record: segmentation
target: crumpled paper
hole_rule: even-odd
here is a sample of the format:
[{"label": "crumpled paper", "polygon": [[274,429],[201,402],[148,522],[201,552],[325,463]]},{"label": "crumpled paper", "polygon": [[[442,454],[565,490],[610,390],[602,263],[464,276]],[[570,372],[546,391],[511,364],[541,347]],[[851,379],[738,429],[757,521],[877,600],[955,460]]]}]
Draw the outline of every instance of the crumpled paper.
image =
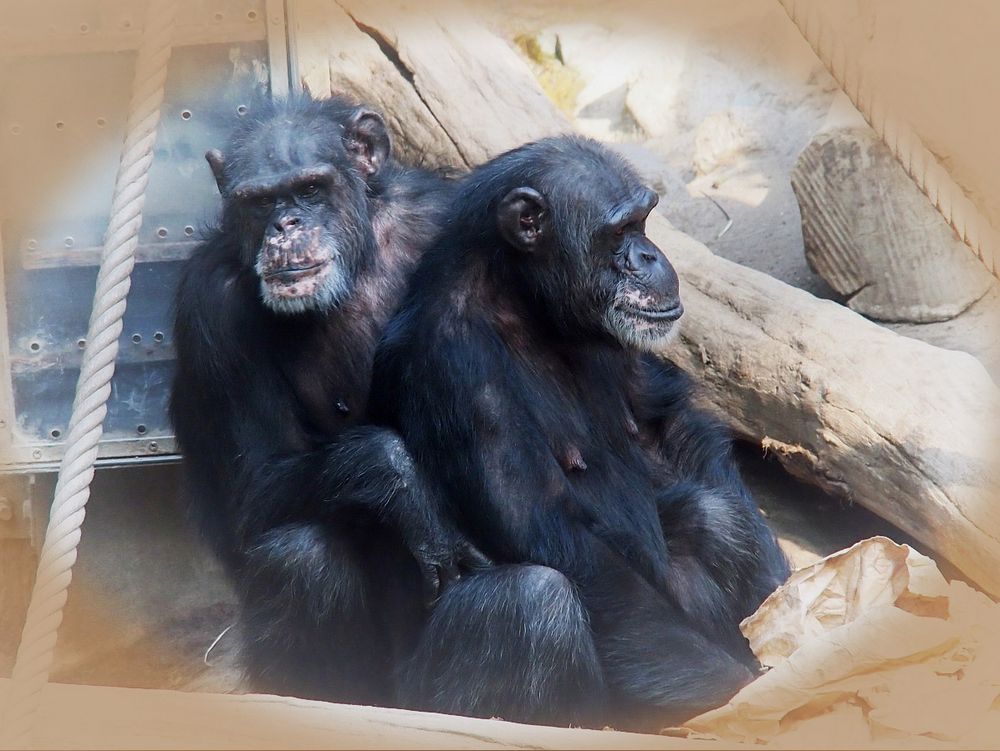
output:
[{"label": "crumpled paper", "polygon": [[797,571],[740,626],[767,672],[739,692],[728,704],[690,720],[679,732],[691,736],[784,747],[999,747],[1000,736],[1000,606],[961,581],[946,582],[933,561],[909,547],[875,536]]}]

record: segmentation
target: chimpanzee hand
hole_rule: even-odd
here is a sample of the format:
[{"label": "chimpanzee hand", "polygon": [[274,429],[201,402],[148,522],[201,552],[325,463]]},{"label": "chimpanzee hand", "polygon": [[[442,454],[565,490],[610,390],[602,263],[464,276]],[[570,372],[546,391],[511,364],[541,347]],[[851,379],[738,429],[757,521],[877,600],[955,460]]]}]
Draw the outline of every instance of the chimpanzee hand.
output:
[{"label": "chimpanzee hand", "polygon": [[447,586],[461,577],[462,573],[472,572],[491,566],[492,562],[468,540],[458,533],[441,531],[435,538],[416,543],[410,549],[420,568],[424,593],[424,602],[428,607],[434,604]]},{"label": "chimpanzee hand", "polygon": [[323,454],[323,468],[318,477],[321,486],[319,493],[327,498],[330,509],[339,512],[346,508],[363,509],[397,532],[420,567],[426,601],[432,605],[446,585],[460,576],[461,572],[489,566],[491,562],[463,536],[454,527],[439,499],[423,479],[399,436],[387,429],[374,426],[358,426],[342,434],[337,441],[326,448]]}]

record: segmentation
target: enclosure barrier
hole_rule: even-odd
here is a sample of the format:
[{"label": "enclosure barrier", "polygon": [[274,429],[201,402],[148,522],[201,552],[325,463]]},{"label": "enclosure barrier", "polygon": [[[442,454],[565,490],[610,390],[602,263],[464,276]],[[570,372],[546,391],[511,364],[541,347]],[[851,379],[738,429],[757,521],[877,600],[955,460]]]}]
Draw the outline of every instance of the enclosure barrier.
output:
[{"label": "enclosure barrier", "polygon": [[124,140],[87,334],[66,442],[32,593],[0,724],[0,747],[29,746],[34,717],[52,666],[57,637],[70,584],[104,422],[134,264],[149,172],[164,93],[176,11],[175,0],[151,0],[147,7],[142,39],[136,62]]},{"label": "enclosure barrier", "polygon": [[812,0],[778,0],[827,70],[879,137],[891,151],[907,173],[969,248],[975,252],[982,263],[995,276],[1000,276],[997,254],[1000,243],[996,230],[924,144],[916,133],[879,99],[844,43],[829,30],[821,15],[822,5]]}]

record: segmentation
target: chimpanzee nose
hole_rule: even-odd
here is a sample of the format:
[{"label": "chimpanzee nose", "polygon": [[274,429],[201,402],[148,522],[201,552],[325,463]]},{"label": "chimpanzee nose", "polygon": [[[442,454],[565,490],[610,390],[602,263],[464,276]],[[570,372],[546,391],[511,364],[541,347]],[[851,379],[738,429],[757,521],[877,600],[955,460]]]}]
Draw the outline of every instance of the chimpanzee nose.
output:
[{"label": "chimpanzee nose", "polygon": [[679,280],[673,267],[664,255],[646,237],[633,242],[628,251],[627,258],[628,266],[632,271],[650,291],[654,291],[662,301],[679,301]]},{"label": "chimpanzee nose", "polygon": [[657,266],[665,262],[665,260],[661,253],[648,247],[643,243],[634,243],[628,253],[628,265],[637,272],[644,274],[653,274]]},{"label": "chimpanzee nose", "polygon": [[286,216],[274,222],[273,225],[278,232],[286,232],[300,223],[300,218],[293,216]]}]

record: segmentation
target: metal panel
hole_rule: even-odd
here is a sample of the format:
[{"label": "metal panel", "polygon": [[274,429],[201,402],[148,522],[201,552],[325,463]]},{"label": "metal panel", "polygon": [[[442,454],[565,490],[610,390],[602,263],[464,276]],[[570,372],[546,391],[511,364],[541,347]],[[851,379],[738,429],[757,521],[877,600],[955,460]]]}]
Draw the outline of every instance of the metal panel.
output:
[{"label": "metal panel", "polygon": [[[142,5],[132,2],[25,2],[3,17],[0,39],[17,39],[16,54],[0,53],[0,209],[6,325],[1,358],[11,379],[0,385],[9,402],[0,413],[0,461],[10,466],[58,460],[76,383],[122,139],[137,44],[141,41]],[[172,369],[171,305],[181,262],[195,246],[199,232],[217,211],[217,192],[202,154],[221,144],[252,98],[267,92],[270,67],[265,31],[280,33],[284,50],[284,24],[272,24],[262,0],[203,2],[179,1],[178,38],[170,61],[162,116],[148,189],[137,259],[100,453],[101,457],[154,456],[173,451],[173,440],[165,412]],[[276,73],[287,83],[287,62]]]}]

